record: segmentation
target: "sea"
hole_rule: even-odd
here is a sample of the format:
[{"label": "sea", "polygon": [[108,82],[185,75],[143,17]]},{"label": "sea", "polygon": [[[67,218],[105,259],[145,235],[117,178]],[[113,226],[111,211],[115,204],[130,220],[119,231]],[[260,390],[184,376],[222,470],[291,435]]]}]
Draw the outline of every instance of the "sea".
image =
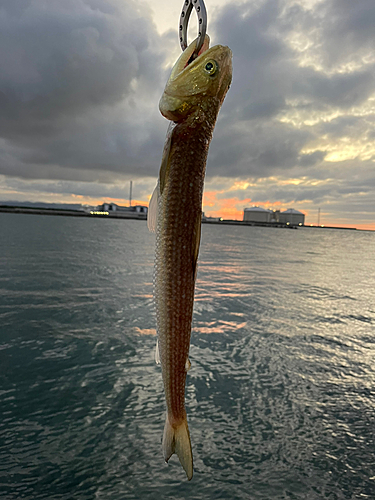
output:
[{"label": "sea", "polygon": [[10,214],[1,213],[0,222],[0,500],[164,500],[303,500],[375,499],[375,232],[307,228],[291,229],[203,224],[190,352],[191,368],[187,375],[186,404],[194,458],[194,478],[189,482],[175,455],[165,464],[161,448],[165,409],[160,365],[154,361],[156,338],[152,285],[155,236],[148,232],[145,221]]}]

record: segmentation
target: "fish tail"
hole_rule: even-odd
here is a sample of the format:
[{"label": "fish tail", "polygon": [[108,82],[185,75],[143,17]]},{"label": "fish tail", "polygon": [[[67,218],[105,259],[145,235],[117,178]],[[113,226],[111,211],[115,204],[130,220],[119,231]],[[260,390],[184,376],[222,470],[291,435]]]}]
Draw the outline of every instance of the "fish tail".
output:
[{"label": "fish tail", "polygon": [[191,480],[193,475],[193,461],[190,437],[186,415],[177,425],[173,426],[171,424],[167,413],[164,431],[162,446],[165,460],[167,463],[169,459],[174,453],[176,453],[182,466],[186,473],[188,480]]}]

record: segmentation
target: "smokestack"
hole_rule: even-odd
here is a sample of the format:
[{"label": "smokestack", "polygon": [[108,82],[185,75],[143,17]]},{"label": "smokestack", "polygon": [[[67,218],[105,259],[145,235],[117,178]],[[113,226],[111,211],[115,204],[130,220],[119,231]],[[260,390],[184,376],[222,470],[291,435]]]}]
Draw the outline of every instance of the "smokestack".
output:
[{"label": "smokestack", "polygon": [[132,181],[130,181],[130,185],[129,200],[129,207],[131,207],[132,203]]}]

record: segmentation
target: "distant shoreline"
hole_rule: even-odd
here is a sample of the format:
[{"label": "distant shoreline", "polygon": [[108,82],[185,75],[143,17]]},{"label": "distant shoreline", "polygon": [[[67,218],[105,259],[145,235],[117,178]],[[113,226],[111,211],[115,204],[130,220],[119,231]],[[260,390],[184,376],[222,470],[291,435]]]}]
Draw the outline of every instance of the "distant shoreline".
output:
[{"label": "distant shoreline", "polygon": [[44,208],[26,207],[16,206],[0,205],[0,212],[7,213],[23,214],[42,215],[62,216],[81,217],[100,218],[123,219],[128,219],[147,220],[147,214],[141,213],[132,212],[128,214],[126,213],[106,215],[95,213],[86,212],[82,210],[67,209],[53,208]]},{"label": "distant shoreline", "polygon": [[[86,212],[81,210],[50,208],[41,208],[5,205],[0,205],[0,213],[26,214],[37,215],[65,216],[76,217],[103,218],[112,219],[110,220],[120,219],[147,220],[147,214],[134,212],[126,213],[115,213],[106,215],[102,214]],[[293,229],[305,228],[316,229],[331,229],[354,230],[359,230],[356,228],[329,226],[312,226],[308,225],[300,226],[293,226],[283,223],[272,223],[232,220],[228,219],[218,220],[209,220],[201,220],[204,224],[227,225],[254,226]]]}]

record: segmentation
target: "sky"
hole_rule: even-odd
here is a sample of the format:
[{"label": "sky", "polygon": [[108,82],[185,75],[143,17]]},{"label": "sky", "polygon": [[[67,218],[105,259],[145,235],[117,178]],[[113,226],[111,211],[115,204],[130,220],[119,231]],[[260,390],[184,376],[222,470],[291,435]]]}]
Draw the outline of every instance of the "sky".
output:
[{"label": "sky", "polygon": [[[205,0],[211,44],[229,45],[233,52],[233,82],[219,115],[208,157],[203,209],[207,216],[242,219],[243,209],[253,205],[282,210],[292,207],[306,214],[306,224],[317,224],[319,207],[321,224],[375,229],[375,0],[255,0],[249,1]],[[180,53],[177,30],[182,0],[138,1],[116,0],[0,0],[0,200],[57,202],[95,205],[107,200],[127,205],[131,179],[135,202],[147,204],[156,183],[168,121],[159,113],[158,104],[173,64]],[[196,36],[196,19],[193,11],[189,31],[190,41]]]}]

